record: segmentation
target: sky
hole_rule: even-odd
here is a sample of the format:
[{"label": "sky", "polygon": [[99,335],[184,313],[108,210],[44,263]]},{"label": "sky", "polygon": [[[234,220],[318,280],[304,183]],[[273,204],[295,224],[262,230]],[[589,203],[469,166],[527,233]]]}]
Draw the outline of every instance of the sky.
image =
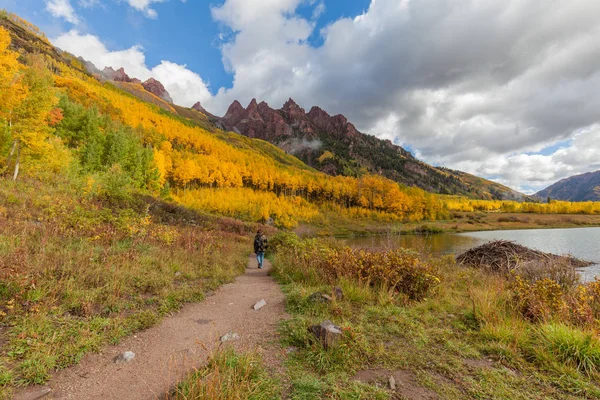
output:
[{"label": "sky", "polygon": [[178,105],[190,106],[198,100],[211,113],[222,116],[234,99],[246,105],[253,97],[278,109],[290,97],[307,110],[315,104],[333,114],[343,113],[360,131],[393,141],[411,150],[416,157],[431,164],[453,168],[488,178],[530,194],[566,177],[600,169],[600,5],[599,0],[214,0],[0,0],[0,7],[16,13],[41,28],[56,46],[93,62],[98,67],[124,67],[128,75],[145,80],[152,76],[161,81]]}]

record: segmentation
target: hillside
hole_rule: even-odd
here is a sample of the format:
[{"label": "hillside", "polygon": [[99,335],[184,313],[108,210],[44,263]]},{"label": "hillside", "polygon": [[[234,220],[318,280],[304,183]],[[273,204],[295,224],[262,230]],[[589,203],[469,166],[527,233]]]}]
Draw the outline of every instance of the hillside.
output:
[{"label": "hillside", "polygon": [[545,201],[549,197],[554,200],[575,201],[600,201],[600,170],[569,177],[561,180],[546,188],[536,193],[535,196]]},{"label": "hillside", "polygon": [[[442,200],[420,189],[406,187],[378,175],[363,174],[358,178],[327,175],[308,166],[292,155],[265,141],[218,129],[201,112],[172,105],[160,82],[150,80],[143,83],[127,75],[123,69],[87,72],[85,62],[52,46],[33,26],[15,16],[4,13],[1,22],[10,34],[3,57],[10,68],[5,74],[6,93],[15,101],[14,109],[3,110],[2,118],[13,118],[13,128],[2,139],[0,159],[4,173],[37,177],[52,164],[55,172],[70,170],[89,180],[89,193],[100,195],[122,195],[130,191],[140,191],[161,196],[196,209],[251,221],[269,221],[280,227],[292,228],[300,222],[326,223],[325,211],[332,210],[339,215],[388,221],[435,219],[445,216]],[[25,126],[38,126],[34,133]]]},{"label": "hillside", "polygon": [[221,128],[241,133],[249,137],[262,139],[275,144],[287,152],[296,156],[309,165],[330,175],[361,176],[368,173],[380,175],[405,185],[419,187],[427,191],[442,194],[456,194],[480,199],[523,200],[526,196],[500,184],[462,172],[444,168],[434,167],[414,158],[411,153],[387,140],[383,140],[360,132],[342,115],[331,116],[319,107],[312,107],[308,113],[290,98],[279,110],[272,109],[264,102],[258,103],[254,98],[245,109],[237,100],[231,104],[225,116],[220,118],[208,113],[198,102],[194,107],[205,115]]}]

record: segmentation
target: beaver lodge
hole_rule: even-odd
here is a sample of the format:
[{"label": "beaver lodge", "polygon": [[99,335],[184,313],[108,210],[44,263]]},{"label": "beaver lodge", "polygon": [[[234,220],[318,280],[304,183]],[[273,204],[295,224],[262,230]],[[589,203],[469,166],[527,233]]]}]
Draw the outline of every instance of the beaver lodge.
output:
[{"label": "beaver lodge", "polygon": [[520,268],[527,264],[536,263],[544,265],[554,264],[558,264],[569,267],[576,268],[585,267],[594,264],[568,255],[561,256],[528,248],[511,241],[499,240],[493,241],[471,249],[460,255],[455,259],[460,263],[464,265],[476,268],[486,268],[494,272],[501,273],[507,273]]}]

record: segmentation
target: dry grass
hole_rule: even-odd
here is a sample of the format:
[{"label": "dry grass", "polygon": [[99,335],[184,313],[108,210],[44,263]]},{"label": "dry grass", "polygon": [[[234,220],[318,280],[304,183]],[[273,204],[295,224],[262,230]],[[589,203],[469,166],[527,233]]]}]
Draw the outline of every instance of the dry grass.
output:
[{"label": "dry grass", "polygon": [[59,178],[51,184],[30,180],[15,183],[3,181],[0,187],[0,313],[3,332],[0,360],[0,387],[18,384],[44,383],[53,369],[63,368],[77,362],[88,352],[99,350],[104,344],[118,342],[122,337],[155,324],[165,315],[177,309],[185,302],[202,300],[205,292],[231,280],[244,269],[250,243],[249,236],[254,227],[235,221],[205,216],[162,202],[145,198],[110,203],[81,195],[66,182]]}]

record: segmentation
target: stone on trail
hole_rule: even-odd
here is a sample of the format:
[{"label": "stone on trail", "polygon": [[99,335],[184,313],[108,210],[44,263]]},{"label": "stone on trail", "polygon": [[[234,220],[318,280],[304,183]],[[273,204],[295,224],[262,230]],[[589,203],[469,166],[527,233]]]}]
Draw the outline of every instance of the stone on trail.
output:
[{"label": "stone on trail", "polygon": [[263,308],[267,304],[265,300],[263,299],[262,299],[256,303],[253,307],[253,309],[258,311],[259,310]]},{"label": "stone on trail", "polygon": [[396,390],[396,383],[395,379],[393,375],[390,375],[388,383],[389,383],[389,388],[392,390]]},{"label": "stone on trail", "polygon": [[228,332],[228,333],[222,336],[221,336],[220,340],[222,343],[225,342],[229,341],[236,340],[240,339],[240,335],[234,332]]},{"label": "stone on trail", "polygon": [[47,387],[35,388],[33,389],[17,395],[13,398],[16,400],[35,400],[40,399],[44,397],[51,392],[51,388],[46,386]]},{"label": "stone on trail", "polygon": [[325,320],[320,324],[309,327],[309,331],[321,342],[326,349],[331,348],[336,346],[342,334],[341,328],[335,325],[329,320]]},{"label": "stone on trail", "polygon": [[135,353],[131,351],[127,351],[121,354],[120,354],[113,359],[114,362],[116,363],[127,362],[131,361],[135,357]]}]

